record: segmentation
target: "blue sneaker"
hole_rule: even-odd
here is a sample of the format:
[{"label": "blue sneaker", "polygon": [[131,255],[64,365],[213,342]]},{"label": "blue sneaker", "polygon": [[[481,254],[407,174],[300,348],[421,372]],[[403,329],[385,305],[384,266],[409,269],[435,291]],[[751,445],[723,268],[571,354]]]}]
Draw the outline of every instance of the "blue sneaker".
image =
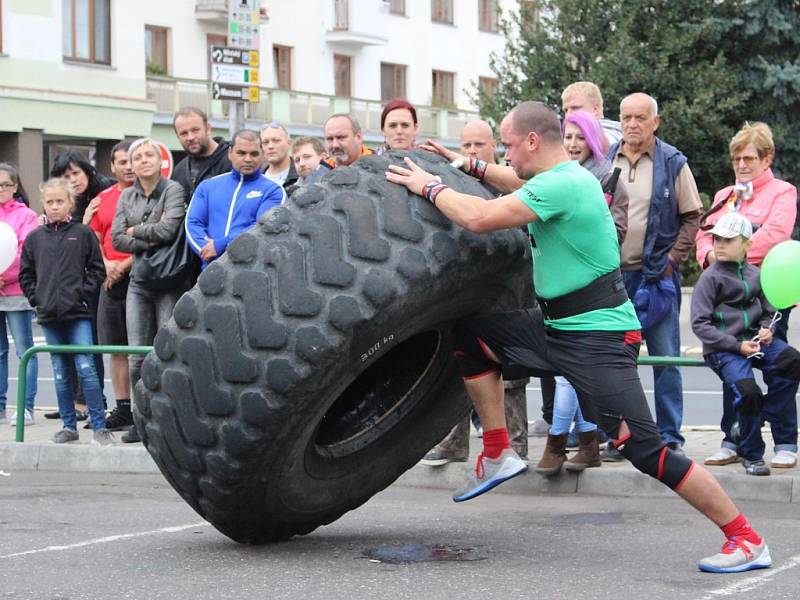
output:
[{"label": "blue sneaker", "polygon": [[501,454],[497,459],[490,459],[481,454],[478,458],[476,468],[465,485],[460,488],[453,497],[454,502],[462,502],[476,497],[492,489],[505,481],[522,473],[527,469],[527,465],[523,462],[517,453],[508,447]]},{"label": "blue sneaker", "polygon": [[764,540],[758,546],[745,540],[741,540],[734,536],[728,539],[718,554],[702,559],[698,564],[699,569],[704,572],[721,573],[735,573],[764,568],[772,567],[772,562],[769,550]]}]

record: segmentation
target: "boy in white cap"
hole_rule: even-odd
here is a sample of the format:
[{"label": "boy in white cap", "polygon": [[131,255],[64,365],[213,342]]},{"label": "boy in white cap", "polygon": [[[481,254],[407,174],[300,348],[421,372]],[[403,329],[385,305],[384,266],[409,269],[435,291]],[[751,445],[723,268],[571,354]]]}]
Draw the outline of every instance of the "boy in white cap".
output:
[{"label": "boy in white cap", "polygon": [[[739,451],[747,475],[770,475],[770,469],[763,460],[765,445],[760,431],[764,421],[769,421],[773,437],[775,454],[771,464],[772,468],[794,468],[797,463],[797,412],[795,400],[800,376],[800,353],[780,339],[773,337],[772,327],[779,316],[763,295],[760,282],[760,269],[746,262],[746,255],[753,233],[752,224],[739,213],[731,212],[720,218],[711,231],[717,261],[702,274],[694,289],[691,310],[692,329],[702,342],[705,362],[733,391],[741,432]],[[767,388],[767,395],[763,394],[753,375],[753,367],[761,369]]]}]

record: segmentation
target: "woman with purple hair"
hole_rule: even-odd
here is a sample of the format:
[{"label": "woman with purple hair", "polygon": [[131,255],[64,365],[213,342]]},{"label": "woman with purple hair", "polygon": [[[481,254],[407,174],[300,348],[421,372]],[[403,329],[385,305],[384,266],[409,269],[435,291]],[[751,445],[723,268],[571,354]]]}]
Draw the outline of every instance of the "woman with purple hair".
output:
[{"label": "woman with purple hair", "polygon": [[611,162],[606,156],[609,146],[607,139],[602,130],[599,122],[595,116],[585,111],[574,111],[564,118],[562,126],[562,137],[566,151],[572,160],[576,160],[585,168],[594,174],[601,183],[616,227],[619,243],[622,244],[627,230],[627,219],[628,197],[624,184],[618,182],[618,173],[615,175]]},{"label": "woman with purple hair", "polygon": [[[601,463],[597,425],[583,419],[575,390],[564,377],[557,376],[552,423],[547,440],[554,440],[555,445],[548,443],[542,457],[534,470],[545,475],[556,475],[563,465],[568,470],[579,471],[589,467],[599,467]],[[615,224],[619,243],[623,241],[627,228],[628,195],[624,185],[618,181],[620,169],[613,169],[611,163],[606,157],[609,145],[598,121],[594,115],[584,111],[574,111],[565,117],[562,126],[562,137],[565,148],[570,158],[577,161],[600,181]],[[579,447],[578,454],[566,461],[566,447]],[[570,442],[569,431],[574,419],[577,439]]]}]

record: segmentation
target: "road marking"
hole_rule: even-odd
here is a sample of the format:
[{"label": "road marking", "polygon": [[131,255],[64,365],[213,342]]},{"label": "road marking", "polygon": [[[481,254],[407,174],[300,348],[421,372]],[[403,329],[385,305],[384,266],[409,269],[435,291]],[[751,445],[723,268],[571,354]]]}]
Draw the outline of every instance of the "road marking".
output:
[{"label": "road marking", "polygon": [[60,546],[50,546],[43,548],[31,550],[0,556],[0,559],[4,559],[41,553],[68,550],[93,545],[102,544],[164,533],[175,533],[190,529],[209,526],[210,524],[204,521],[196,523],[185,525],[169,527],[148,531],[116,535],[82,541],[72,544]]},{"label": "road marking", "polygon": [[800,554],[792,557],[779,567],[764,570],[758,575],[737,581],[721,588],[709,591],[701,600],[711,600],[723,596],[729,596],[744,592],[748,592],[767,583],[769,579],[786,570],[800,566]]}]

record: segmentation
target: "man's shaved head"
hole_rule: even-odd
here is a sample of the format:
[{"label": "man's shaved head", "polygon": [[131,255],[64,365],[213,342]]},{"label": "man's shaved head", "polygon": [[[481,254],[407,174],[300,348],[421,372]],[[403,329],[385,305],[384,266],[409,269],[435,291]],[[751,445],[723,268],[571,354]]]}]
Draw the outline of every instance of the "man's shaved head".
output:
[{"label": "man's shaved head", "polygon": [[513,132],[519,135],[526,136],[531,132],[535,132],[543,142],[561,144],[561,125],[558,115],[549,107],[542,102],[532,101],[526,101],[517,105],[507,116],[510,121]]}]

